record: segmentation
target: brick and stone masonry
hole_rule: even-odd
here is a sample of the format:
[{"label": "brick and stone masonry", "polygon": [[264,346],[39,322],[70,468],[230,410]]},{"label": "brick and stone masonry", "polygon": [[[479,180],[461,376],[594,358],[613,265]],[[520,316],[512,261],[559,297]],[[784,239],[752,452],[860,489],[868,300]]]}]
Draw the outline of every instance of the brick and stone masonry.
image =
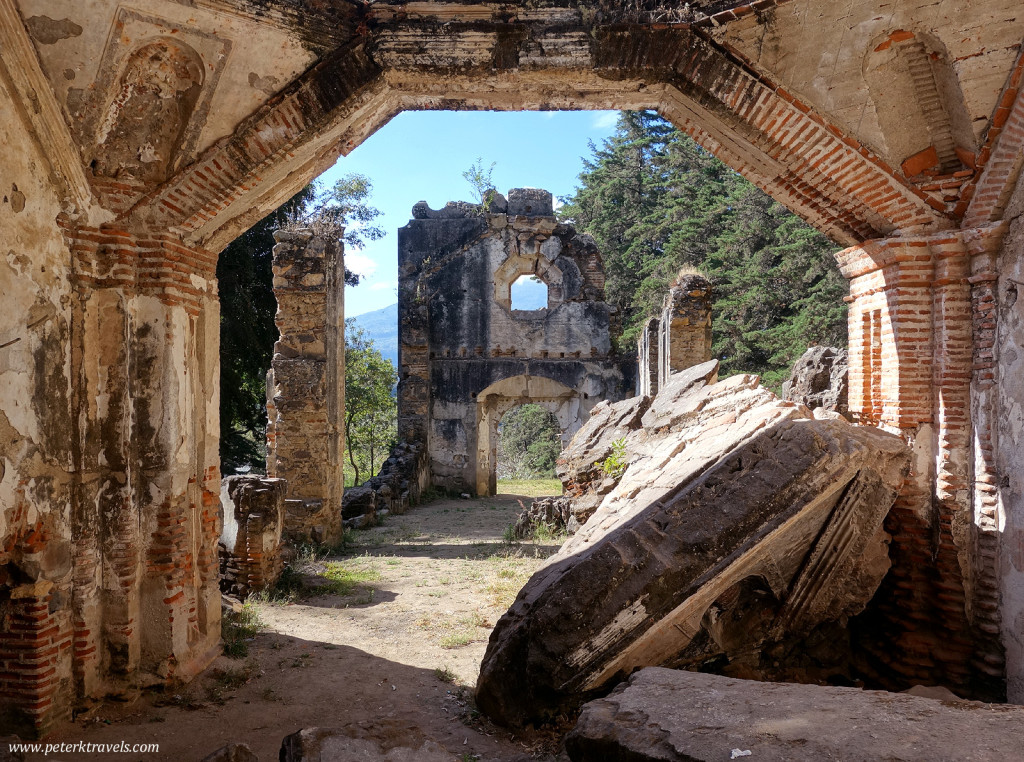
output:
[{"label": "brick and stone masonry", "polygon": [[221,578],[220,582],[222,591],[244,601],[250,594],[271,588],[277,581],[283,569],[282,538],[285,515],[285,498],[287,486],[285,480],[246,475],[236,475],[224,478],[221,495],[221,504],[223,508],[223,526],[220,544]]},{"label": "brick and stone masonry", "polygon": [[[773,0],[751,4],[697,2],[676,6],[542,0],[493,13],[489,6],[420,3],[414,13],[392,3],[308,5],[302,14],[263,12],[250,3],[203,2],[63,3],[52,0],[0,0],[0,239],[0,499],[4,564],[1,698],[8,727],[45,731],[81,701],[145,680],[187,677],[213,658],[219,628],[216,571],[218,448],[216,256],[219,250],[406,109],[657,109],[699,144],[850,251],[842,256],[851,285],[851,416],[898,432],[916,447],[914,486],[887,519],[894,565],[864,636],[876,638],[875,680],[891,688],[936,681],[969,695],[1024,701],[1024,460],[1021,184],[1024,137],[1024,20],[1016,0],[980,0],[966,13],[954,2],[850,3]],[[408,343],[409,389],[420,388],[402,424],[414,428],[430,394],[429,343],[425,333]],[[323,494],[300,503],[314,515],[303,526],[320,526]],[[404,314],[416,332],[430,327],[420,304]],[[595,345],[580,341],[581,361]],[[544,359],[503,356],[503,363]]]}]

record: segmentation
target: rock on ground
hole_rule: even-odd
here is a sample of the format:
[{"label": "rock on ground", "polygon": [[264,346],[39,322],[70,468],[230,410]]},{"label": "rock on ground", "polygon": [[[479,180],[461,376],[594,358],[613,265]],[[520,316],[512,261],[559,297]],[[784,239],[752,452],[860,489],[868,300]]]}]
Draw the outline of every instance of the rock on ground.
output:
[{"label": "rock on ground", "polygon": [[259,762],[258,756],[252,752],[249,746],[243,743],[231,743],[221,748],[204,758],[201,762]]},{"label": "rock on ground", "polygon": [[[456,758],[433,740],[420,737],[416,746],[398,745],[403,740],[408,742],[408,738],[383,738],[369,734],[358,726],[347,726],[343,728],[310,728],[299,731],[285,738],[280,753],[280,762],[455,762]],[[402,736],[417,734],[415,729],[409,728]]]},{"label": "rock on ground", "polygon": [[585,704],[578,723],[565,742],[571,761],[631,762],[710,761],[748,758],[754,762],[791,762],[795,760],[822,760],[908,762],[1010,761],[1022,759],[1020,728],[1024,727],[1024,707],[964,701],[943,701],[907,695],[848,688],[756,682],[663,668],[647,668],[638,672],[606,698]]},{"label": "rock on ground", "polygon": [[675,374],[642,417],[642,426],[624,434],[628,468],[608,491],[592,518],[532,577],[492,633],[477,684],[477,705],[495,721],[513,726],[560,717],[641,666],[680,666],[730,663],[741,676],[770,677],[781,649],[827,624],[862,611],[888,569],[887,538],[881,527],[909,468],[909,451],[900,439],[876,429],[853,426],[841,420],[813,420],[807,407],[781,401],[752,376],[737,376],[713,384],[714,368],[700,366]]}]

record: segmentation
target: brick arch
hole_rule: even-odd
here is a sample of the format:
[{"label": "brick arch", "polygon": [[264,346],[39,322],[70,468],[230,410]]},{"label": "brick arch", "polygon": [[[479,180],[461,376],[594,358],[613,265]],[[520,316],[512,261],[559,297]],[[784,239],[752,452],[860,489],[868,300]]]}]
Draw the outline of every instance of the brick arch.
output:
[{"label": "brick arch", "polygon": [[977,146],[960,83],[944,44],[936,36],[923,32],[898,29],[873,39],[865,55],[863,69],[881,129],[887,144],[887,157],[893,165],[900,165],[905,175],[915,176],[925,172],[933,174],[948,174],[973,164]]},{"label": "brick arch", "polygon": [[572,48],[568,54],[546,49],[527,27],[506,61],[478,61],[479,30],[469,25],[448,25],[446,66],[427,63],[401,41],[434,33],[427,24],[407,20],[380,27],[369,40],[330,54],[195,163],[136,204],[121,217],[126,225],[166,225],[192,243],[216,251],[402,111],[424,109],[655,109],[713,153],[799,215],[840,242],[853,244],[905,229],[943,229],[951,225],[942,204],[926,195],[886,162],[786,91],[689,28],[599,27],[564,31],[564,42]]}]

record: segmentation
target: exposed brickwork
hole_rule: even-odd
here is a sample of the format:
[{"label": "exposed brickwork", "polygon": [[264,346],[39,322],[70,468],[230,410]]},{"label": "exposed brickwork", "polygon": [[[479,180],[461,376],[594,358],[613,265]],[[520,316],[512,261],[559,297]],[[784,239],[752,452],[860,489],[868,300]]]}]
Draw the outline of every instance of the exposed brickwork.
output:
[{"label": "exposed brickwork", "polygon": [[223,479],[222,500],[224,519],[220,550],[221,589],[243,601],[252,593],[270,588],[277,580],[283,568],[281,549],[285,512],[286,481],[279,479],[271,479],[255,476],[230,476]]},{"label": "exposed brickwork", "polygon": [[994,582],[995,560],[986,531],[974,515],[983,508],[985,489],[970,464],[984,453],[974,444],[991,436],[986,421],[972,415],[972,383],[979,383],[973,339],[987,317],[984,293],[971,284],[972,253],[993,245],[990,235],[980,232],[914,239],[891,239],[847,250],[838,255],[842,270],[851,280],[849,322],[850,344],[850,413],[857,420],[898,432],[916,448],[913,472],[885,525],[893,537],[890,553],[894,565],[869,611],[862,618],[861,638],[872,656],[869,669],[882,684],[897,685],[934,680],[938,677],[956,689],[986,698],[1000,697],[1002,660]]},{"label": "exposed brickwork", "polygon": [[967,228],[994,222],[1000,218],[1024,162],[1024,87],[1024,51],[1020,57],[1003,90],[989,129],[986,142],[978,156],[977,165],[980,171],[976,183],[966,188],[956,208],[956,213],[963,216],[963,226]]}]

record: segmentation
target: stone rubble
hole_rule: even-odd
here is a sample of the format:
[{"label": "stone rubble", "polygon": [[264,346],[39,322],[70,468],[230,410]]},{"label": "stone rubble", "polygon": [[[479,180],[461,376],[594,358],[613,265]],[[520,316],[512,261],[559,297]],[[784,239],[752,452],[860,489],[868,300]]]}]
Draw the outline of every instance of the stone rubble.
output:
[{"label": "stone rubble", "polygon": [[808,349],[797,361],[794,365],[789,379],[782,384],[782,397],[785,400],[802,403],[812,410],[819,409],[848,416],[848,386],[849,362],[847,350],[833,347],[816,346]]}]

